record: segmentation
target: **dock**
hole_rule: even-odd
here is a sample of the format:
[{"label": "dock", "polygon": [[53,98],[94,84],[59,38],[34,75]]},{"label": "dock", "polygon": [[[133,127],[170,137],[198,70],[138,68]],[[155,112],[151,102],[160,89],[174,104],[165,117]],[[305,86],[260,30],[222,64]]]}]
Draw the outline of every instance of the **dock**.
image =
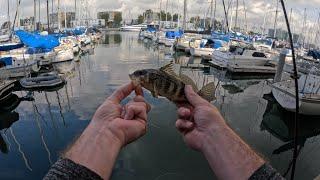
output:
[{"label": "dock", "polygon": [[228,68],[227,66],[228,71],[235,73],[252,73],[269,74],[274,74],[276,73],[276,69],[275,67],[261,66],[236,66],[228,65]]}]

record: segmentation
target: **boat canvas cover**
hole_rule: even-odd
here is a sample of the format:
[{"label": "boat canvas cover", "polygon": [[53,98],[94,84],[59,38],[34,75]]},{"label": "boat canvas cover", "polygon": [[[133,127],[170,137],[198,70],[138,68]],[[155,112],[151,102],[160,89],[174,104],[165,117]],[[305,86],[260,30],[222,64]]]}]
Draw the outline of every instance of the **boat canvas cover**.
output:
[{"label": "boat canvas cover", "polygon": [[172,39],[173,39],[181,37],[183,34],[183,32],[181,31],[167,31],[165,36],[167,37],[165,38]]},{"label": "boat canvas cover", "polygon": [[320,59],[320,51],[312,50],[310,50],[307,54],[307,56],[311,56],[315,59]]},{"label": "boat canvas cover", "polygon": [[18,30],[20,31],[16,31],[16,35],[19,37],[20,41],[26,45],[27,46],[34,48],[40,48],[48,52],[53,50],[56,47],[60,45],[60,44],[57,38],[54,37],[49,35],[48,36],[44,36],[27,32],[26,31]]},{"label": "boat canvas cover", "polygon": [[201,48],[209,47],[214,49],[218,49],[224,46],[224,44],[228,43],[221,40],[213,39],[205,39],[204,41],[203,39],[200,45],[200,49]]},{"label": "boat canvas cover", "polygon": [[5,66],[8,66],[13,64],[12,60],[13,62],[13,58],[11,57],[3,57],[5,58],[0,58],[0,63],[4,63]]}]

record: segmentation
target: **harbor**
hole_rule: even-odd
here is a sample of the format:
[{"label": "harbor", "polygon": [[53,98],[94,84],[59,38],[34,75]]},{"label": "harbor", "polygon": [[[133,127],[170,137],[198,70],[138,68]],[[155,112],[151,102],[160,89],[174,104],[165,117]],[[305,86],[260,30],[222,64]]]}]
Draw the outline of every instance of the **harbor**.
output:
[{"label": "harbor", "polygon": [[[138,70],[151,69],[160,70],[171,64],[173,76],[187,75],[194,83],[197,90],[208,84],[214,84],[214,90],[210,93],[216,98],[210,103],[217,107],[226,122],[235,133],[284,177],[289,179],[293,164],[293,152],[297,150],[295,173],[295,179],[314,179],[320,175],[320,155],[319,151],[320,139],[320,54],[318,38],[320,29],[311,34],[312,38],[297,39],[293,53],[288,36],[281,40],[263,33],[245,33],[245,22],[240,23],[239,1],[230,1],[234,9],[228,26],[228,17],[222,17],[221,24],[217,27],[215,1],[206,2],[209,7],[203,22],[199,18],[198,27],[185,19],[189,7],[186,0],[181,2],[177,17],[172,14],[168,18],[168,2],[160,0],[155,3],[155,9],[162,13],[156,13],[148,10],[139,16],[143,23],[126,23],[125,18],[118,22],[119,12],[109,11],[108,18],[112,14],[113,20],[101,25],[100,20],[107,17],[106,12],[99,12],[96,19],[90,19],[90,12],[80,12],[90,6],[87,1],[73,2],[69,9],[74,8],[76,13],[67,21],[67,11],[62,12],[63,2],[57,1],[57,24],[49,22],[54,19],[48,18],[48,23],[40,23],[40,10],[35,1],[34,16],[39,16],[39,22],[34,22],[23,28],[13,25],[3,26],[0,42],[0,179],[42,179],[50,168],[75,141],[89,124],[97,109],[114,91],[132,80],[129,75]],[[154,92],[144,89],[145,100],[152,106],[148,115],[147,134],[140,139],[131,143],[122,149],[112,170],[111,180],[138,179],[174,180],[179,179],[218,179],[211,169],[203,155],[188,148],[175,127],[177,116],[177,106],[167,98],[159,96]],[[298,136],[296,132],[295,113],[297,98],[299,108]],[[134,98],[132,94],[121,103],[126,104]],[[48,0],[46,12],[49,18],[50,5]],[[294,89],[298,89],[298,98]],[[236,20],[232,20],[234,12]],[[21,1],[17,1],[18,8]],[[297,88],[294,80],[298,82]]]}]

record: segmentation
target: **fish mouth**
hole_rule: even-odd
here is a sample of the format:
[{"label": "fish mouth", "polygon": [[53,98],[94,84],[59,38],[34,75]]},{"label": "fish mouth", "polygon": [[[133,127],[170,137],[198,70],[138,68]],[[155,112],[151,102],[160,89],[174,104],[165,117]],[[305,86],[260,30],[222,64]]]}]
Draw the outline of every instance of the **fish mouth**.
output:
[{"label": "fish mouth", "polygon": [[129,74],[129,77],[132,81],[134,79],[134,75],[133,74]]}]

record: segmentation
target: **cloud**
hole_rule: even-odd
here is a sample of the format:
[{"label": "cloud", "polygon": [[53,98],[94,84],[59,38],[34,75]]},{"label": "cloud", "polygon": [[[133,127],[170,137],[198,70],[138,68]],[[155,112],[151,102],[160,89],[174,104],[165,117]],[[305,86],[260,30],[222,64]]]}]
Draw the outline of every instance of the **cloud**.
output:
[{"label": "cloud", "polygon": [[[82,7],[80,11],[83,14],[87,9],[90,17],[95,18],[97,12],[108,10],[118,10],[123,12],[124,19],[128,19],[135,18],[144,11],[148,9],[151,9],[158,12],[160,8],[160,1],[161,1],[162,9],[165,10],[167,1],[168,3],[168,11],[182,14],[183,10],[183,0],[107,0],[77,0],[78,7]],[[240,24],[244,24],[245,20],[244,6],[243,2],[245,3],[247,19],[248,24],[250,28],[258,28],[262,26],[265,19],[267,28],[273,27],[276,5],[276,0],[238,0],[239,4],[239,13],[238,13]],[[307,8],[307,14],[308,24],[314,24],[318,18],[320,0],[286,0],[288,13],[290,13],[290,9],[293,8],[292,18],[293,22],[292,23],[295,29],[301,29],[303,18],[303,14],[304,8]],[[199,15],[200,17],[209,16],[211,0],[188,0],[188,17]],[[20,17],[33,16],[33,4],[34,0],[21,0],[22,2],[20,9]],[[7,0],[0,0],[0,23],[4,22],[7,18],[6,12]],[[74,0],[60,0],[61,6],[61,10],[74,11]],[[221,20],[224,19],[224,12],[221,0],[212,0],[217,2],[217,8],[216,17]],[[41,4],[40,17],[42,22],[46,20],[46,0],[40,0]],[[10,15],[12,19],[16,10],[16,4],[17,0],[10,0]],[[279,22],[280,27],[284,25],[283,13],[280,10],[278,23]],[[57,0],[54,0],[54,6],[53,11],[57,11]],[[51,4],[52,0],[49,0],[50,10],[51,13]],[[226,4],[228,4],[229,0],[225,0]],[[237,0],[233,0],[235,4]]]}]

